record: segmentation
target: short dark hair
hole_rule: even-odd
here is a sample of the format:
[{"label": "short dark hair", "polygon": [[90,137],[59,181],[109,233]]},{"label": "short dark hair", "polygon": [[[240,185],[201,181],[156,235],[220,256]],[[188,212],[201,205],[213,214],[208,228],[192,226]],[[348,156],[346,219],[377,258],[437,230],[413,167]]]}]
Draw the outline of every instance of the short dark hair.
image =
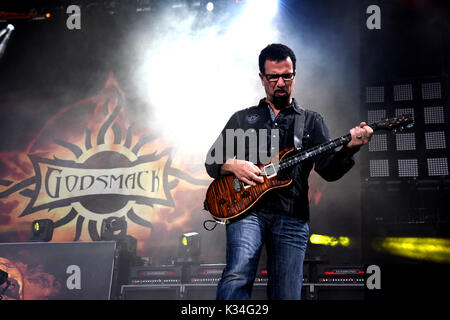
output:
[{"label": "short dark hair", "polygon": [[290,57],[293,64],[293,71],[297,70],[296,69],[296,58],[294,52],[290,48],[285,45],[277,43],[273,43],[275,44],[270,44],[263,49],[260,53],[259,58],[259,70],[264,76],[265,72],[265,61],[267,60],[279,62],[284,60]]}]

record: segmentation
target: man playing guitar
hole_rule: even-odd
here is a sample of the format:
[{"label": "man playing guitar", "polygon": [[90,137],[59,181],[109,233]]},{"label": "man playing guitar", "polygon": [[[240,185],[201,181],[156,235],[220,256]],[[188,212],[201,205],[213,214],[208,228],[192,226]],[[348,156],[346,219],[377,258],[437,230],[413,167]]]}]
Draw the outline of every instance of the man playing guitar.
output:
[{"label": "man playing guitar", "polygon": [[[350,130],[351,140],[337,151],[333,150],[298,164],[289,171],[289,178],[293,180],[287,187],[275,189],[265,194],[244,214],[228,221],[226,228],[227,247],[226,252],[226,265],[217,289],[217,299],[250,299],[261,250],[265,242],[267,251],[268,284],[267,291],[269,299],[300,299],[303,273],[303,264],[309,233],[309,215],[308,178],[312,168],[327,181],[336,181],[354,166],[353,156],[361,146],[369,142],[373,133],[373,129],[363,122]],[[222,132],[222,139],[226,137],[225,131],[232,129],[253,130],[267,132],[267,137],[258,136],[258,148],[264,147],[272,151],[273,132],[277,133],[279,149],[293,148],[295,139],[298,135],[296,121],[297,116],[302,115],[301,146],[303,150],[322,144],[330,140],[329,132],[321,115],[316,112],[301,108],[291,96],[295,85],[296,67],[296,56],[290,48],[282,44],[271,44],[262,50],[259,57],[259,77],[267,95],[258,105],[237,112],[230,118]],[[206,163],[206,168],[209,175],[216,179],[225,175],[232,175],[248,186],[256,186],[263,183],[268,174],[255,164],[249,161],[249,156],[256,153],[246,144],[245,157],[239,158],[235,149],[232,153],[235,157],[225,157],[231,153],[224,151],[222,160]],[[215,145],[210,150],[210,154],[214,153],[220,146]],[[222,141],[223,148],[230,144]]]}]

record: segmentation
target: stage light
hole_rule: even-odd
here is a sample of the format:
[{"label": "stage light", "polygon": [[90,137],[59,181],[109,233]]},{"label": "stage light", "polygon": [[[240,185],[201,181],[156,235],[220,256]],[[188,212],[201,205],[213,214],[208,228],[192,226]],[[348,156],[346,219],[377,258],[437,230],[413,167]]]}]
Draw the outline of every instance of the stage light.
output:
[{"label": "stage light", "polygon": [[450,263],[450,239],[434,238],[397,237],[388,237],[386,238],[380,238],[375,240],[372,245],[376,250],[399,256],[420,260],[430,261],[442,263]]},{"label": "stage light", "polygon": [[351,245],[351,241],[349,237],[341,236],[337,237],[322,235],[316,234],[312,234],[310,237],[310,242],[313,244],[323,245],[332,246],[334,247],[339,245],[344,247],[348,247]]},{"label": "stage light", "polygon": [[444,123],[445,121],[444,112],[444,108],[441,106],[438,106],[434,107],[424,107],[424,120],[425,124],[437,124]]},{"label": "stage light", "polygon": [[448,164],[447,158],[443,157],[439,158],[429,158],[427,159],[428,171],[428,175],[431,176],[447,176],[449,175]]},{"label": "stage light", "polygon": [[416,159],[399,159],[398,162],[398,176],[401,177],[416,177],[419,175],[418,168],[418,160]]},{"label": "stage light", "polygon": [[436,131],[434,132],[425,132],[425,135],[426,149],[445,149],[446,147],[445,131]]},{"label": "stage light", "polygon": [[366,87],[366,102],[369,103],[377,103],[384,102],[384,87],[382,86],[374,86],[370,87]]},{"label": "stage light", "polygon": [[416,144],[415,133],[398,133],[395,135],[396,139],[396,145],[397,151],[417,150],[416,149]]},{"label": "stage light", "polygon": [[127,222],[125,217],[117,218],[119,217],[109,217],[102,220],[101,230],[101,234],[100,239],[105,241],[118,240],[124,239],[126,237],[127,229]]},{"label": "stage light", "polygon": [[387,146],[387,134],[374,134],[372,137],[371,141],[369,143],[369,152],[374,152],[387,151],[388,147]]},{"label": "stage light", "polygon": [[7,44],[11,35],[13,30],[14,30],[14,26],[10,24],[8,24],[4,29],[0,30],[0,58],[2,57],[6,49]]},{"label": "stage light", "polygon": [[[199,15],[197,10],[202,9],[207,16],[213,18],[205,8],[208,2],[214,3],[214,14],[219,8],[219,3],[215,1],[200,1],[201,8],[189,6],[179,10],[168,10],[157,18],[160,31],[150,38],[143,35],[142,41],[136,41],[138,54],[137,69],[132,78],[142,96],[155,108],[152,117],[148,119],[153,127],[168,144],[176,146],[173,150],[173,155],[188,165],[204,164],[206,152],[217,137],[217,128],[223,127],[224,119],[228,119],[236,110],[236,101],[243,105],[252,105],[262,92],[257,78],[258,70],[257,61],[258,53],[269,43],[279,40],[277,26],[273,25],[272,20],[257,15],[259,10],[253,11],[252,8],[258,7],[260,1],[245,1],[237,7],[232,16],[217,16],[217,19],[204,19],[206,15]],[[197,120],[200,113],[209,119],[200,126],[192,126]],[[170,97],[175,94],[183,98],[183,104],[174,104]],[[237,74],[240,78],[238,89],[233,89]],[[234,90],[232,95],[223,95],[224,91]],[[169,118],[172,126],[165,125]],[[177,6],[180,1],[169,3]],[[273,16],[276,12],[271,11],[269,15]],[[262,7],[267,1],[261,1]]]},{"label": "stage light", "polygon": [[247,12],[256,18],[257,17],[263,20],[267,19],[269,20],[273,18],[276,14],[278,10],[278,1],[276,0],[247,0],[247,9],[246,7]]},{"label": "stage light", "polygon": [[180,238],[177,255],[177,263],[195,262],[199,262],[201,248],[200,235],[196,232],[190,232],[188,233],[184,233]]},{"label": "stage light", "polygon": [[389,160],[385,159],[381,159],[379,160],[370,160],[369,165],[370,173],[370,177],[385,177],[389,176]]},{"label": "stage light", "polygon": [[442,99],[441,84],[440,82],[434,82],[432,83],[423,83],[422,86],[422,98],[423,100],[436,99]]},{"label": "stage light", "polygon": [[36,220],[32,222],[31,229],[31,234],[32,234],[29,240],[31,242],[46,242],[51,241],[53,234],[54,224],[53,226],[53,221],[49,219],[42,219],[40,220]]},{"label": "stage light", "polygon": [[46,13],[45,16],[46,19],[48,19],[52,16],[51,15],[50,13]]},{"label": "stage light", "polygon": [[394,88],[394,101],[402,101],[413,100],[412,89],[412,84],[404,84],[400,85],[395,85]]},{"label": "stage light", "polygon": [[207,11],[212,12],[214,9],[214,3],[212,2],[208,2],[206,6]]}]

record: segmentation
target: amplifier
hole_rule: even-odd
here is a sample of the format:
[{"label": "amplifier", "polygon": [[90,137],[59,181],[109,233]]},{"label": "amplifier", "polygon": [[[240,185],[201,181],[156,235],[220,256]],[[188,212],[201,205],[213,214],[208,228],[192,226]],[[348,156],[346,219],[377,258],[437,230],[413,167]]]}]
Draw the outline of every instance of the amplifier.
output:
[{"label": "amplifier", "polygon": [[158,285],[175,284],[180,284],[182,275],[182,267],[177,265],[163,265],[159,266],[146,266],[132,267],[130,271],[130,285],[147,285],[154,284]]},{"label": "amplifier", "polygon": [[329,266],[325,267],[319,267],[318,274],[318,283],[343,284],[353,284],[364,283],[365,273],[363,266]]},{"label": "amplifier", "polygon": [[263,266],[258,268],[254,283],[257,284],[267,284],[268,280],[268,272],[267,267]]},{"label": "amplifier", "polygon": [[187,282],[193,284],[209,284],[216,285],[220,281],[225,264],[199,264],[201,265],[191,266],[191,275]]},{"label": "amplifier", "polygon": [[[266,266],[262,266],[258,268],[254,283],[257,284],[267,284],[268,280],[268,271]],[[306,263],[303,267],[303,283],[307,283],[309,280],[309,267]]]},{"label": "amplifier", "polygon": [[[199,264],[201,265],[191,267],[191,274],[190,279],[188,279],[186,283],[195,284],[210,284],[217,285],[221,278],[223,271],[225,267],[225,264]],[[255,283],[261,283],[265,284],[268,280],[268,274],[266,266],[259,266],[255,278]]]},{"label": "amplifier", "polygon": [[144,285],[123,285],[121,288],[121,300],[180,300],[181,295],[182,285],[178,284],[170,284],[164,285],[158,284]]}]

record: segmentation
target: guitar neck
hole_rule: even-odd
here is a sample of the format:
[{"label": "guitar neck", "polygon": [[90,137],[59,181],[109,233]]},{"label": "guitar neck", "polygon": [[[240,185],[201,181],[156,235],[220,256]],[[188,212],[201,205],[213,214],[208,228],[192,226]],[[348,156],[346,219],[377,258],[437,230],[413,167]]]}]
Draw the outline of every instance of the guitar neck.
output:
[{"label": "guitar neck", "polygon": [[[299,151],[290,156],[285,159],[281,160],[278,164],[274,164],[278,171],[295,165],[306,159],[311,158],[329,151],[341,146],[350,142],[352,138],[350,133],[324,143],[307,150],[303,151]],[[381,130],[392,130],[396,131],[399,127],[401,131],[405,128],[411,128],[414,124],[414,120],[410,114],[400,116],[399,118],[384,119],[369,125],[374,131]]]},{"label": "guitar neck", "polygon": [[305,160],[327,152],[343,145],[351,141],[351,134],[347,134],[335,139],[316,146],[310,149],[300,152],[281,161],[278,166],[279,170],[285,169],[295,165]]},{"label": "guitar neck", "polygon": [[[316,146],[312,148],[295,154],[279,162],[278,167],[278,171],[295,165],[305,160],[327,152],[350,142],[352,138],[350,133]],[[379,123],[373,123],[369,125],[374,131],[386,129],[385,127],[379,125]]]}]

